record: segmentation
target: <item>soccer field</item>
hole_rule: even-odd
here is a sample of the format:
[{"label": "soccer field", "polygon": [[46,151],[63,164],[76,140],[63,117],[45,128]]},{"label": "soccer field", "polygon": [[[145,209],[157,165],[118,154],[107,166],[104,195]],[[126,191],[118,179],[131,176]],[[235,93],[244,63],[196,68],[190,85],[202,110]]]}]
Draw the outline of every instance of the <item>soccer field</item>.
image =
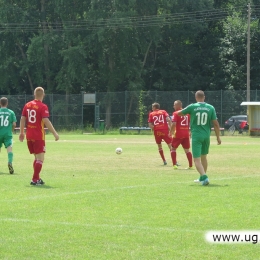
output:
[{"label": "soccer field", "polygon": [[[260,226],[260,163],[259,156],[260,152],[259,139],[246,136],[222,136],[222,146],[216,145],[216,139],[213,135],[208,159],[209,163],[208,174],[210,181],[210,186],[202,186],[193,182],[199,176],[196,170],[184,170],[188,165],[183,150],[179,147],[177,156],[180,166],[178,170],[173,169],[168,148],[164,143],[163,149],[169,165],[163,166],[152,135],[62,135],[57,143],[50,133],[47,137],[47,151],[41,175],[46,184],[42,186],[30,186],[33,158],[27,150],[26,143],[18,142],[18,135],[14,135],[14,176],[8,173],[6,152],[3,147],[1,153],[0,188],[1,194],[0,203],[1,207],[0,224],[0,259],[116,259],[259,259],[259,243],[225,244],[209,243],[205,240],[205,232],[210,231],[232,231],[257,230]],[[124,150],[120,156],[115,153],[117,146]]]}]

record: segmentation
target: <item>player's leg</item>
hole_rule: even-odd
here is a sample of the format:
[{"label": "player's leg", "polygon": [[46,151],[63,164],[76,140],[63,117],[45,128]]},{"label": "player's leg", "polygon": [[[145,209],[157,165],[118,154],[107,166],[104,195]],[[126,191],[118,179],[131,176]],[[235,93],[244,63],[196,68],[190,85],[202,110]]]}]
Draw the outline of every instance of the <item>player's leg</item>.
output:
[{"label": "player's leg", "polygon": [[[182,166],[178,163],[177,159],[177,155],[176,151],[178,147],[178,145],[175,149],[175,160],[173,159],[172,154],[174,147],[173,149],[172,142],[173,138],[170,136],[170,132],[167,136],[168,137],[164,139],[168,146],[170,150],[172,161],[173,165],[176,165],[177,167],[174,167],[176,170],[179,165],[180,166]],[[176,159],[176,164],[175,162]]]},{"label": "player's leg", "polygon": [[201,156],[202,150],[201,152],[203,140],[200,140],[196,138],[193,138],[192,141],[192,152],[194,160],[194,163],[196,168],[200,175],[200,177],[199,179],[194,181],[194,182],[198,182],[202,184],[202,185],[206,185],[209,184],[208,176],[207,176],[201,160]]},{"label": "player's leg", "polygon": [[199,157],[195,158],[194,156],[194,163],[196,168],[200,175],[201,176],[206,174],[204,170],[204,168],[201,162],[201,158]]},{"label": "player's leg", "polygon": [[171,147],[172,145],[171,155],[173,166],[174,169],[178,169],[177,160],[177,149],[181,142],[182,141],[178,138],[173,138],[172,140]]},{"label": "player's leg", "polygon": [[[169,132],[167,131],[165,131],[163,136],[162,137],[162,138],[168,146],[168,147],[170,151],[171,154],[172,150],[172,138]],[[165,165],[166,160],[164,163],[165,166],[167,163]]]},{"label": "player's leg", "polygon": [[36,184],[44,184],[43,180],[40,177],[40,173],[42,169],[42,167],[44,160],[44,154],[43,152],[41,153],[35,154],[35,161],[34,168],[33,181],[36,182],[38,183]]},{"label": "player's leg", "polygon": [[8,165],[9,173],[12,174],[14,173],[13,164],[12,166],[13,161],[13,157],[12,144],[12,137],[7,137],[6,139],[5,137],[4,144],[5,146],[7,151],[8,159]]},{"label": "player's leg", "polygon": [[189,149],[184,149],[188,162],[189,165],[188,168],[185,169],[194,169],[193,166],[193,159],[192,154]]},{"label": "player's leg", "polygon": [[207,159],[207,155],[201,155],[201,162],[203,166],[205,173],[207,172],[208,164]]},{"label": "player's leg", "polygon": [[[29,140],[27,140],[27,146],[30,153],[31,154],[35,155],[34,156],[33,167],[33,171],[34,173],[34,170],[36,162],[36,158],[34,150],[34,148],[35,144],[34,146],[35,141]],[[33,174],[32,179],[30,183],[30,185],[35,185],[37,184],[37,180],[34,176],[34,174]]]},{"label": "player's leg", "polygon": [[13,164],[12,165],[13,161],[13,157],[12,146],[8,146],[7,148],[8,158],[8,165],[9,173],[12,174],[14,173]]},{"label": "player's leg", "polygon": [[208,164],[207,159],[207,154],[209,153],[210,139],[211,138],[206,138],[202,144],[201,155],[201,161],[204,168],[205,173],[207,173]]},{"label": "player's leg", "polygon": [[159,131],[155,131],[157,132],[154,132],[155,140],[158,147],[158,151],[159,153],[161,158],[162,158],[164,165],[167,165],[167,163],[165,159],[164,153],[161,142],[162,142],[162,135],[163,133]]},{"label": "player's leg", "polygon": [[164,165],[167,165],[166,159],[165,158],[164,153],[161,142],[160,144],[156,144],[158,145],[158,151],[160,155],[161,159],[162,158]]},{"label": "player's leg", "polygon": [[190,151],[190,139],[188,138],[183,138],[181,143],[186,155],[187,159],[188,159],[189,167],[185,169],[193,169],[193,165],[192,161],[193,163],[192,153]]},{"label": "player's leg", "polygon": [[37,140],[33,142],[32,143],[32,147],[30,152],[33,151],[35,158],[33,165],[33,171],[34,171],[31,183],[31,185],[40,185],[44,184],[43,180],[40,178],[40,174],[44,160],[45,146],[45,142],[42,140]]}]

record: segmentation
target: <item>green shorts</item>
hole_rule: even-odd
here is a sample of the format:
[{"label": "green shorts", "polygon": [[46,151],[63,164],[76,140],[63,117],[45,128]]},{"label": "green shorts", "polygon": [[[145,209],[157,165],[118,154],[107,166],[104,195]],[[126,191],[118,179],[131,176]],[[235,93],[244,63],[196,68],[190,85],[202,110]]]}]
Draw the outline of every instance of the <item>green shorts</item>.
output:
[{"label": "green shorts", "polygon": [[5,147],[6,148],[10,146],[12,146],[13,142],[12,137],[10,136],[1,136],[0,139],[0,147],[1,149],[3,143]]},{"label": "green shorts", "polygon": [[192,152],[193,158],[198,158],[202,156],[200,155],[207,155],[209,152],[210,141],[210,137],[205,138],[203,137],[197,137],[193,138],[192,136]]}]

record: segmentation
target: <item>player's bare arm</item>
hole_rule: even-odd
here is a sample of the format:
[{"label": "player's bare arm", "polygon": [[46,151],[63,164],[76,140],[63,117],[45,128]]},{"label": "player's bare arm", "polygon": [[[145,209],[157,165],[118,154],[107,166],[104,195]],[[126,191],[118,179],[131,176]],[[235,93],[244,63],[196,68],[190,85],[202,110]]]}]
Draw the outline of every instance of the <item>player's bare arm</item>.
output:
[{"label": "player's bare arm", "polygon": [[55,137],[55,141],[58,141],[59,140],[59,136],[55,129],[54,128],[52,124],[48,118],[43,118],[43,121],[45,125],[48,129],[54,136]]},{"label": "player's bare arm", "polygon": [[22,143],[23,142],[25,135],[24,136],[24,131],[26,119],[26,117],[22,116],[20,122],[20,130],[19,139]]},{"label": "player's bare arm", "polygon": [[217,139],[218,145],[222,144],[221,143],[220,134],[220,128],[219,124],[217,120],[212,120],[214,129]]},{"label": "player's bare arm", "polygon": [[16,122],[13,122],[12,127],[12,131],[13,133],[16,127]]},{"label": "player's bare arm", "polygon": [[149,122],[148,124],[151,129],[153,130],[154,129],[154,125],[153,124]]},{"label": "player's bare arm", "polygon": [[184,116],[184,113],[183,115],[182,110],[180,110],[177,112],[178,116]]},{"label": "player's bare arm", "polygon": [[170,131],[171,135],[174,135],[176,127],[176,122],[172,122]]},{"label": "player's bare arm", "polygon": [[171,120],[169,116],[167,116],[166,119],[167,122],[169,127],[169,131],[171,128],[171,124],[172,124]]}]

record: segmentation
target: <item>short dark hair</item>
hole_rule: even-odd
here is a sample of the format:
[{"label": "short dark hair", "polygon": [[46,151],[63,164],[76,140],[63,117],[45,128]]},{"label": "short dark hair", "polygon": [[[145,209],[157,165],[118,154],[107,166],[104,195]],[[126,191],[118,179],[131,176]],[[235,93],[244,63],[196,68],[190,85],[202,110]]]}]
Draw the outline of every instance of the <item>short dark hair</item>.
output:
[{"label": "short dark hair", "polygon": [[0,100],[0,105],[3,106],[7,106],[8,102],[8,99],[6,97],[2,97]]}]

